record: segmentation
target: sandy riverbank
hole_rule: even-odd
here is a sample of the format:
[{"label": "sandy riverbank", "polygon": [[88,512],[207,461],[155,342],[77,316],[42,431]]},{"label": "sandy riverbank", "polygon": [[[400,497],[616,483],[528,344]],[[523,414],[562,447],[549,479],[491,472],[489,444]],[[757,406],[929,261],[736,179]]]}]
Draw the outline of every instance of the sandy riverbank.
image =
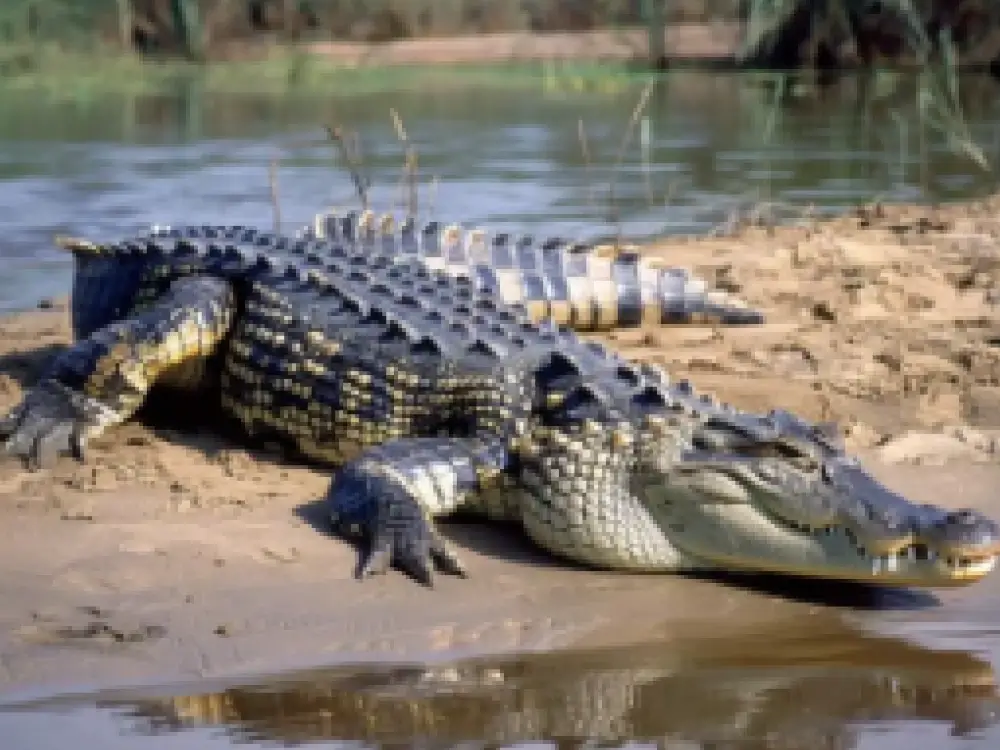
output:
[{"label": "sandy riverbank", "polygon": [[[442,578],[434,591],[423,590],[396,574],[362,584],[351,579],[355,551],[317,528],[316,502],[329,481],[325,473],[292,465],[207,434],[193,434],[135,423],[95,444],[88,465],[65,461],[50,472],[30,475],[11,465],[0,466],[0,522],[8,531],[0,558],[0,694],[86,684],[142,683],[373,658],[395,660],[640,640],[707,628],[749,629],[779,620],[836,616],[823,602],[831,592],[812,586],[808,594],[667,576],[630,576],[572,569],[549,560],[514,531],[475,525],[448,525],[470,568],[472,581]],[[1000,283],[1000,255],[996,247],[1000,199],[938,209],[892,208],[800,227],[743,227],[726,237],[671,240],[648,251],[692,267],[768,311],[771,323],[756,329],[679,328],[616,333],[612,342],[632,356],[650,358],[744,408],[782,407],[844,424],[849,441],[887,482],[925,501],[980,507],[999,517],[1000,451],[1000,329],[994,302]],[[47,358],[69,339],[66,309],[59,306],[0,320],[0,409],[11,405]],[[1000,612],[1000,577],[937,597],[944,613]]]},{"label": "sandy riverbank", "polygon": [[[351,66],[381,65],[488,63],[539,61],[592,60],[638,61],[649,57],[649,39],[647,30],[638,27],[577,32],[502,32],[465,36],[394,40],[386,42],[317,41],[300,44],[301,51]],[[678,23],[668,26],[664,35],[664,53],[669,62],[713,62],[733,64],[741,41],[741,23],[734,21],[719,21],[710,23]]]}]

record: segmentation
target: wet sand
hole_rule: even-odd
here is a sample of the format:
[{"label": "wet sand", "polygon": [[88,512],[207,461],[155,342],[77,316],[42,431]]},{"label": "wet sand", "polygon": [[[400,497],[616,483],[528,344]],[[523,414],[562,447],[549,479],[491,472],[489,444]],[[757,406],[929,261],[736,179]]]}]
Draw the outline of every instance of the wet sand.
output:
[{"label": "wet sand", "polygon": [[[880,592],[777,581],[714,580],[614,574],[569,567],[536,550],[514,529],[451,523],[445,527],[469,564],[471,580],[440,578],[435,590],[427,591],[395,573],[363,584],[354,580],[355,550],[327,534],[317,507],[329,475],[211,434],[136,422],[95,443],[87,464],[63,461],[51,471],[28,475],[12,464],[0,467],[0,521],[9,531],[0,553],[0,692],[9,696],[86,686],[176,681],[368,660],[444,660],[467,655],[682,640],[694,633],[732,639],[767,628],[811,628],[845,618],[943,644],[941,623],[960,626],[994,620],[1000,610],[1000,579],[996,575],[967,589],[936,593]],[[618,332],[608,338],[631,356],[647,358],[744,408],[782,408],[843,424],[849,443],[885,481],[919,500],[954,507],[971,505],[999,517],[1000,334],[994,301],[1000,287],[1000,254],[995,250],[1000,197],[978,203],[940,208],[891,208],[831,221],[778,228],[739,225],[726,237],[670,240],[647,251],[691,267],[767,311],[771,323],[754,329],[681,328]],[[7,408],[69,336],[66,309],[57,306],[0,320],[0,408]]]}]

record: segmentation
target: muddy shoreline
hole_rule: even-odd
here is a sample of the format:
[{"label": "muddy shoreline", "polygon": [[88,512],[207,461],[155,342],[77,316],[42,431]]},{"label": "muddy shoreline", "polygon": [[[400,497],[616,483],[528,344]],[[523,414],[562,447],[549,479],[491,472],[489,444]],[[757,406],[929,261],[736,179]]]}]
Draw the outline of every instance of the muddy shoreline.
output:
[{"label": "muddy shoreline", "polygon": [[[352,578],[355,550],[326,533],[317,506],[329,480],[326,472],[289,463],[216,435],[136,422],[97,442],[86,465],[65,461],[47,473],[27,474],[11,464],[0,465],[0,518],[10,533],[0,553],[0,697],[88,686],[172,682],[359,661],[441,660],[468,655],[631,643],[718,631],[754,630],[779,621],[807,624],[863,610],[874,623],[897,603],[934,608],[936,618],[994,619],[1000,608],[1000,579],[935,594],[873,593],[847,602],[831,588],[776,583],[612,574],[568,567],[535,550],[516,530],[452,522],[445,528],[469,564],[471,581],[444,578],[429,592],[396,574],[361,584]],[[921,501],[979,508],[1000,518],[1000,325],[996,305],[1000,295],[1000,197],[940,207],[870,207],[833,220],[772,227],[737,221],[725,236],[670,239],[646,250],[693,269],[765,310],[770,323],[750,330],[695,327],[618,332],[606,338],[629,356],[648,359],[745,409],[787,408],[809,418],[839,421],[850,444],[887,483]],[[0,410],[11,405],[68,337],[68,312],[59,305],[0,319]]]}]

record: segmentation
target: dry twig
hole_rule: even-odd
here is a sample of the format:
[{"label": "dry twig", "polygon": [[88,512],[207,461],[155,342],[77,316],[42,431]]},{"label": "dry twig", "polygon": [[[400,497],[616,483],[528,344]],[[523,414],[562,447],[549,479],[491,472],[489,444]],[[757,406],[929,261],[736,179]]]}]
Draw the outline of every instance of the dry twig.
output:
[{"label": "dry twig", "polygon": [[273,157],[270,162],[269,167],[269,173],[270,193],[273,211],[273,217],[274,231],[276,234],[281,232],[281,215],[278,184],[278,169],[279,163],[277,157]]},{"label": "dry twig", "polygon": [[614,222],[616,230],[616,248],[621,246],[621,229],[620,216],[617,210],[615,190],[617,181],[617,176],[626,150],[630,144],[635,127],[647,103],[655,85],[655,79],[651,79],[642,91],[628,123],[620,145],[613,169],[612,178],[609,187],[609,218]]},{"label": "dry twig", "polygon": [[406,192],[405,203],[408,216],[415,219],[417,214],[418,193],[417,180],[417,154],[416,149],[410,141],[400,116],[394,108],[389,109],[398,139],[403,144],[405,151],[405,160],[400,184],[401,194],[405,184]]},{"label": "dry twig", "polygon": [[330,139],[337,147],[344,165],[348,170],[354,184],[363,211],[368,209],[368,189],[369,185],[363,174],[363,168],[359,136],[354,133],[353,148],[348,144],[348,134],[339,126],[326,126],[326,131]]},{"label": "dry twig", "polygon": [[581,117],[578,121],[578,136],[585,167],[586,199],[588,208],[592,209],[594,201],[592,178],[592,163],[584,121]]}]

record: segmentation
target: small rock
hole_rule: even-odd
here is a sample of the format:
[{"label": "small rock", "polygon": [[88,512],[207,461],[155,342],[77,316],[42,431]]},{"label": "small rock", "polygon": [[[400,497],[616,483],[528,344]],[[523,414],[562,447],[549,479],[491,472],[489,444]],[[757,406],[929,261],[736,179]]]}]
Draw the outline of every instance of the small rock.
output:
[{"label": "small rock", "polygon": [[865,448],[870,448],[878,445],[884,440],[884,436],[879,432],[869,425],[863,422],[854,422],[847,427],[845,437],[848,447],[854,450]]},{"label": "small rock", "polygon": [[977,430],[963,425],[955,427],[948,431],[949,434],[968,446],[977,451],[986,455],[991,455],[996,452],[998,441],[998,436],[984,431]]},{"label": "small rock", "polygon": [[953,459],[972,457],[976,455],[975,449],[955,436],[941,433],[907,432],[888,441],[880,450],[880,458],[887,463],[906,463],[930,465],[942,465]]},{"label": "small rock", "polygon": [[180,513],[185,513],[191,511],[194,507],[190,498],[184,497],[179,497],[173,504],[173,511]]},{"label": "small rock", "polygon": [[826,301],[822,301],[813,305],[811,309],[812,316],[816,319],[828,322],[835,322],[837,319],[837,314]]}]

